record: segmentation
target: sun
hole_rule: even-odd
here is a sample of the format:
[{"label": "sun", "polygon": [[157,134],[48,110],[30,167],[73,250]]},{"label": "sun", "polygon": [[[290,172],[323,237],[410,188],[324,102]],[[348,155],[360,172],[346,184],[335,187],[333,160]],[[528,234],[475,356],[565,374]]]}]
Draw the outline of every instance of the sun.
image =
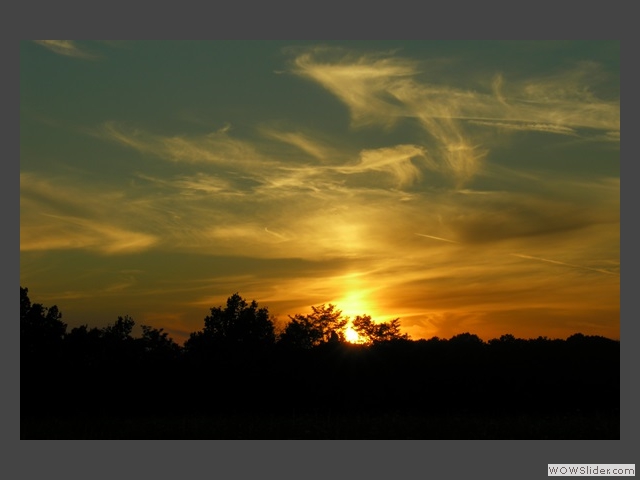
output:
[{"label": "sun", "polygon": [[344,332],[344,337],[347,342],[352,343],[363,343],[364,339],[355,331],[351,325],[351,321],[356,317],[360,315],[371,315],[372,302],[367,297],[366,292],[357,290],[350,292],[336,302],[338,309],[342,311],[343,315],[349,317],[349,322]]},{"label": "sun", "polygon": [[350,343],[362,343],[363,340],[361,338],[357,332],[350,326],[348,326],[345,331],[344,336],[345,334],[345,340]]}]

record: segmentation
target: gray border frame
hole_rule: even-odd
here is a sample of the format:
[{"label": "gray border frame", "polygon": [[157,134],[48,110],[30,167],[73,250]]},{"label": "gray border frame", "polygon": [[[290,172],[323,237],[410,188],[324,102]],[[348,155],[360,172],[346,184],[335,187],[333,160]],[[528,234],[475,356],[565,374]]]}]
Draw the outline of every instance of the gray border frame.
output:
[{"label": "gray border frame", "polygon": [[[19,441],[19,372],[16,368],[19,349],[17,316],[18,308],[10,279],[19,276],[19,260],[6,252],[2,299],[7,308],[10,337],[3,352],[3,369],[9,385],[4,390],[7,400],[2,430],[10,448],[4,450],[5,469],[12,478],[39,478],[60,475],[66,478],[258,478],[274,475],[280,478],[331,477],[430,478],[545,478],[547,463],[638,463],[638,421],[634,406],[640,403],[633,366],[638,364],[636,308],[630,301],[632,266],[625,265],[621,293],[621,441],[355,441],[351,442],[165,441],[92,441]],[[628,56],[632,48],[628,38],[631,4],[570,2],[520,3],[415,3],[357,4],[324,2],[315,4],[261,2],[222,4],[146,4],[142,7],[132,3],[78,4],[54,2],[41,5],[24,3],[5,9],[5,20],[14,19],[5,30],[21,38],[61,37],[152,38],[284,38],[320,40],[328,38],[428,38],[439,39],[482,38],[486,39],[597,38],[620,39]],[[9,197],[9,215],[14,215],[19,167],[19,128],[15,115],[19,115],[19,42],[13,39],[2,47],[8,64],[3,77],[4,115],[10,152],[3,163],[3,194]],[[627,223],[621,234],[621,247],[628,262],[633,243],[632,231]],[[630,205],[634,192],[628,189],[621,190],[622,204]],[[19,249],[12,234],[7,234],[4,243]],[[623,169],[629,179],[633,165],[627,163]],[[623,214],[630,220],[630,207]]]}]

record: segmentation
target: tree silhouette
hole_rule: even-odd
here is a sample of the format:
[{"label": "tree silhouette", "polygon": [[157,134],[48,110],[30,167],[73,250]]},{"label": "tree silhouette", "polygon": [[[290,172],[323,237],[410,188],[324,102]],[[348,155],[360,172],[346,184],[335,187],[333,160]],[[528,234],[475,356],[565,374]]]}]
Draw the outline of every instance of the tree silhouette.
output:
[{"label": "tree silhouette", "polygon": [[312,306],[312,313],[305,315],[297,314],[292,317],[289,316],[290,320],[281,336],[280,341],[284,344],[307,349],[332,341],[344,341],[344,331],[348,322],[348,317],[342,316],[342,311],[337,309],[333,304],[323,304],[319,306]]},{"label": "tree silhouette", "polygon": [[31,304],[28,294],[28,289],[20,286],[20,318],[21,352],[23,356],[28,355],[48,355],[52,353],[60,347],[66,333],[67,325],[60,320],[62,316],[56,305],[48,308],[38,303]]},{"label": "tree silhouette", "polygon": [[145,325],[141,325],[142,335],[138,341],[142,345],[142,349],[145,354],[162,357],[175,357],[180,351],[180,346],[168,336],[168,333],[162,328],[158,329]]},{"label": "tree silhouette", "polygon": [[190,353],[201,352],[216,347],[228,349],[229,347],[250,348],[273,345],[275,342],[274,323],[266,307],[259,308],[255,299],[250,304],[237,293],[227,298],[226,307],[219,306],[210,309],[210,314],[204,318],[204,330],[192,333],[185,345],[186,351]]},{"label": "tree silhouette", "polygon": [[131,335],[135,322],[130,316],[126,315],[124,317],[120,316],[116,322],[107,326],[102,329],[102,336],[106,339],[113,341],[126,341],[132,338]]},{"label": "tree silhouette", "polygon": [[224,311],[221,307],[211,308],[211,315],[205,318],[205,333],[210,333],[214,336],[223,337],[233,342],[262,343],[273,343],[275,339],[273,322],[266,307],[260,308],[254,299],[250,304],[237,293],[227,299],[227,305]]},{"label": "tree silhouette", "polygon": [[67,354],[74,364],[73,369],[85,368],[89,369],[96,365],[101,360],[104,355],[104,351],[102,334],[102,330],[95,327],[90,329],[86,324],[72,329],[65,337],[64,343]]},{"label": "tree silhouette", "polygon": [[305,316],[297,314],[293,317],[290,317],[291,321],[286,326],[282,334],[280,335],[279,344],[302,349],[309,349],[321,342],[322,338],[321,331],[315,328],[309,319]]},{"label": "tree silhouette", "polygon": [[458,345],[479,346],[483,345],[485,343],[477,335],[466,332],[459,334],[455,335],[448,340],[452,344]]},{"label": "tree silhouette", "polygon": [[65,376],[65,365],[63,361],[63,344],[67,326],[59,319],[63,316],[55,305],[48,308],[38,303],[32,304],[28,296],[28,289],[20,286],[20,370],[21,378],[20,385],[21,411],[32,413],[46,413],[58,411],[60,406],[55,395],[60,387],[60,380]]},{"label": "tree silhouette", "polygon": [[396,340],[409,340],[409,335],[400,333],[400,322],[399,317],[388,322],[380,322],[374,323],[369,315],[362,315],[355,318],[352,323],[352,327],[367,344],[384,342]]}]

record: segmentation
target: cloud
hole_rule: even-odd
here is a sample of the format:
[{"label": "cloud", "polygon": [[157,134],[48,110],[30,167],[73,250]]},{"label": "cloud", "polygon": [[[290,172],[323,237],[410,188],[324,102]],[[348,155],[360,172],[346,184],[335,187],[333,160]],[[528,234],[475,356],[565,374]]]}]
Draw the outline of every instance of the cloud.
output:
[{"label": "cloud", "polygon": [[468,123],[502,129],[526,131],[531,131],[575,136],[578,133],[572,128],[558,125],[546,124],[536,124],[514,123],[500,122],[482,121],[472,120]]},{"label": "cloud", "polygon": [[321,161],[326,161],[341,155],[336,149],[309,137],[309,136],[299,132],[291,132],[281,131],[269,128],[263,128],[261,131],[263,135],[267,136],[293,146],[314,158]]},{"label": "cloud", "polygon": [[[335,150],[312,140],[308,136],[297,133],[262,129],[263,134],[282,142],[291,144],[323,162],[319,164],[306,162],[304,158],[284,159],[277,156],[277,149],[273,150],[268,145],[258,149],[253,143],[231,137],[226,130],[199,136],[167,136],[156,135],[136,129],[126,129],[112,122],[107,122],[95,133],[103,138],[133,149],[143,154],[174,162],[223,168],[226,176],[231,172],[250,181],[254,188],[266,195],[289,194],[293,191],[338,191],[348,178],[355,175],[376,172],[388,174],[379,178],[380,184],[389,184],[401,189],[417,182],[422,178],[422,170],[439,170],[440,166],[434,162],[423,147],[416,145],[403,145],[361,150],[355,158],[344,152],[337,154]],[[203,188],[211,188],[211,183],[207,181]],[[199,177],[204,178],[204,172],[198,172]],[[453,151],[450,155],[460,155]]]},{"label": "cloud", "polygon": [[[609,141],[613,141],[620,128],[620,110],[619,99],[600,99],[587,87],[600,71],[595,64],[578,64],[573,70],[544,78],[508,81],[503,74],[496,75],[490,83],[490,90],[464,90],[443,84],[433,84],[429,76],[432,63],[415,61],[392,56],[364,54],[357,56],[340,49],[316,48],[297,54],[292,63],[293,73],[316,82],[338,98],[349,108],[353,126],[358,127],[380,125],[390,130],[401,118],[418,120],[433,143],[432,157],[455,181],[459,189],[480,171],[491,146],[483,144],[483,140],[469,129],[469,124],[513,131],[532,131],[575,136],[579,134],[578,129],[589,129],[601,132]],[[593,139],[599,136],[588,134]]]},{"label": "cloud", "polygon": [[239,165],[246,166],[265,161],[264,157],[260,155],[252,145],[233,138],[228,135],[229,128],[225,128],[207,135],[193,136],[182,135],[166,136],[156,135],[136,129],[128,129],[114,122],[107,122],[93,133],[100,137],[134,149],[144,154],[149,154],[178,163],[207,164],[230,166]]},{"label": "cloud", "polygon": [[34,42],[58,54],[77,58],[90,59],[94,59],[98,58],[97,55],[91,53],[79,47],[75,41],[69,40],[35,40]]},{"label": "cloud", "polygon": [[415,235],[416,235],[432,239],[446,242],[451,243],[461,243],[456,241],[435,236],[424,234],[419,233],[415,233]]},{"label": "cloud", "polygon": [[213,240],[218,240],[226,243],[231,242],[245,244],[244,247],[266,244],[280,243],[288,240],[288,236],[270,230],[266,227],[253,223],[239,224],[224,226],[215,226],[210,228],[205,231],[205,235],[209,237]]},{"label": "cloud", "polygon": [[401,115],[405,114],[402,103],[394,103],[394,98],[391,92],[395,83],[416,73],[414,62],[391,58],[381,58],[377,56],[365,56],[358,58],[348,55],[341,62],[317,60],[318,54],[329,53],[331,57],[336,52],[325,48],[315,48],[309,52],[298,55],[293,62],[295,73],[317,82],[340,98],[350,109],[354,124],[361,125],[376,123],[391,127]]},{"label": "cloud", "polygon": [[242,195],[233,186],[232,182],[217,175],[212,175],[202,172],[198,172],[192,175],[180,175],[174,178],[166,179],[141,173],[135,175],[140,179],[144,181],[149,182],[159,187],[176,190],[181,194],[185,196],[204,195]]},{"label": "cloud", "polygon": [[[389,190],[345,188],[312,196],[296,190],[290,198],[267,196],[259,190],[241,195],[220,196],[216,191],[205,191],[200,195],[184,195],[185,182],[210,182],[208,176],[177,176],[151,186],[133,185],[127,193],[104,191],[71,179],[47,179],[23,172],[21,190],[21,250],[36,251],[35,241],[55,240],[42,248],[71,248],[102,253],[129,253],[140,247],[147,257],[137,257],[148,273],[134,285],[127,278],[103,283],[105,288],[131,287],[141,303],[160,296],[175,309],[187,312],[199,321],[185,324],[184,330],[201,328],[201,319],[208,307],[223,303],[226,297],[238,289],[244,297],[255,298],[286,320],[286,314],[303,313],[312,305],[356,297],[378,321],[400,316],[404,330],[417,338],[436,335],[446,338],[462,331],[514,333],[525,331],[512,323],[533,311],[546,312],[554,318],[568,311],[590,313],[595,323],[616,308],[609,297],[619,284],[618,275],[599,275],[606,280],[597,296],[589,292],[592,286],[583,268],[561,268],[549,262],[523,260],[510,253],[548,259],[562,259],[564,263],[616,271],[605,264],[619,255],[615,229],[597,223],[602,212],[582,213],[583,226],[572,230],[559,228],[546,232],[553,241],[541,242],[524,222],[493,235],[473,222],[491,220],[493,215],[506,215],[506,224],[518,217],[517,209],[540,207],[543,212],[558,210],[552,192],[568,184],[557,178],[543,204],[526,194],[506,195],[502,202],[495,193],[414,192],[410,201],[400,201],[401,195]],[[571,197],[582,190],[592,192],[594,205],[616,193],[617,183],[611,182],[577,182]],[[526,326],[535,335],[565,334],[565,327],[551,330]],[[152,280],[161,270],[158,264],[175,273],[168,280]],[[495,314],[504,319],[503,324],[490,321]],[[188,257],[173,255],[177,252],[190,252]],[[594,314],[595,305],[604,311]]]},{"label": "cloud", "polygon": [[72,249],[86,249],[93,250],[106,254],[118,254],[138,252],[148,249],[158,242],[157,236],[148,232],[141,231],[133,226],[136,217],[143,214],[119,192],[99,192],[94,189],[70,184],[64,180],[45,179],[34,173],[21,172],[20,179],[20,247],[21,251]]},{"label": "cloud", "polygon": [[[514,172],[492,165],[480,172],[500,190],[479,191],[468,188],[450,191],[429,183],[430,177],[454,172],[461,179],[473,175],[482,153],[460,140],[458,145],[449,142],[446,153],[416,144],[404,144],[342,152],[340,157],[326,160],[332,149],[312,133],[261,128],[260,133],[274,142],[253,141],[233,137],[227,129],[206,135],[160,135],[125,127],[113,122],[102,126],[96,134],[142,154],[149,160],[161,160],[177,166],[176,174],[154,175],[133,171],[133,183],[126,196],[109,202],[113,208],[107,213],[121,223],[120,204],[123,212],[135,207],[141,219],[136,228],[159,239],[153,248],[275,258],[293,255],[312,259],[386,255],[390,245],[400,249],[434,248],[433,243],[418,239],[422,235],[445,239],[465,245],[491,245],[516,239],[527,240],[542,236],[560,236],[587,229],[595,225],[615,225],[619,219],[619,183],[603,180],[591,181],[541,173]],[[294,153],[280,157],[282,144],[294,146]]]},{"label": "cloud", "polygon": [[605,137],[606,139],[611,141],[615,141],[619,142],[620,140],[620,131],[607,131],[609,132],[605,132]]},{"label": "cloud", "polygon": [[126,254],[139,252],[148,249],[157,242],[157,238],[151,235],[122,228],[102,222],[81,218],[43,214],[37,221],[21,223],[20,240],[20,251],[56,250],[73,249],[88,249],[97,251],[104,254]]},{"label": "cloud", "polygon": [[581,205],[564,200],[558,195],[554,198],[545,199],[536,195],[501,192],[494,195],[485,195],[471,199],[463,198],[448,214],[444,222],[454,233],[456,238],[465,243],[474,243],[495,242],[512,238],[544,236],[580,230],[596,224],[615,225],[619,220],[619,215],[608,208],[599,208],[596,202],[592,205]]},{"label": "cloud", "polygon": [[607,270],[579,265],[543,258],[520,254],[509,254],[511,255],[520,258],[531,260],[535,260],[564,266],[597,272],[606,274],[611,275],[618,275],[619,277],[619,272],[614,272]]},{"label": "cloud", "polygon": [[335,167],[336,171],[349,174],[360,173],[371,171],[376,171],[386,173],[392,176],[395,180],[396,186],[400,188],[410,185],[422,178],[420,170],[412,161],[413,158],[422,159],[424,164],[431,165],[428,155],[424,148],[413,145],[398,145],[393,147],[365,150],[360,153],[360,161],[356,164],[351,166]]},{"label": "cloud", "polygon": [[[414,267],[398,265],[394,268],[376,273],[376,284],[383,286],[376,294],[376,306],[382,311],[392,311],[402,319],[403,330],[418,337],[438,336],[446,338],[464,331],[481,332],[485,340],[506,333],[517,332],[522,335],[550,335],[567,336],[574,332],[566,319],[575,321],[590,317],[601,323],[601,331],[611,337],[610,318],[619,311],[619,276],[615,274],[599,275],[598,292],[593,292],[593,275],[583,275],[590,270],[574,267],[558,270],[551,262],[511,262],[512,255],[504,255],[503,250],[513,247],[528,245],[520,240],[500,248],[460,248],[456,245],[448,256],[444,249],[422,261],[414,259],[417,265],[423,266],[422,272]],[[552,253],[554,247],[544,247],[539,244],[537,250]],[[547,263],[549,268],[538,266]],[[536,248],[532,242],[528,248]]]}]

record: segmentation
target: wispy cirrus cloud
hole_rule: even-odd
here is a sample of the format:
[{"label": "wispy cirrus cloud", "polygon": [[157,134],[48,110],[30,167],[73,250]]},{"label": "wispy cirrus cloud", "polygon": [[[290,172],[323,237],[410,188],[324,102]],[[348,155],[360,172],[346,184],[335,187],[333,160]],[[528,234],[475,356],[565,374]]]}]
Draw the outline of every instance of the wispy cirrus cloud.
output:
[{"label": "wispy cirrus cloud", "polygon": [[550,133],[575,136],[577,133],[575,129],[568,127],[559,125],[534,123],[530,124],[524,123],[514,123],[490,121],[471,120],[469,123],[476,125],[480,125],[494,128],[511,130],[528,131]]},{"label": "wispy cirrus cloud", "polygon": [[360,158],[358,163],[354,165],[334,168],[336,171],[349,174],[352,173],[360,173],[371,171],[382,172],[392,176],[395,180],[396,186],[400,188],[411,184],[417,181],[421,178],[421,170],[413,163],[413,159],[422,160],[423,164],[433,166],[425,149],[414,145],[398,145],[392,147],[367,150],[360,151]]},{"label": "wispy cirrus cloud", "polygon": [[542,198],[538,195],[502,192],[498,194],[477,196],[473,198],[460,198],[455,200],[455,208],[450,210],[445,222],[454,234],[456,239],[469,243],[492,243],[514,238],[532,238],[569,232],[579,231],[594,225],[614,225],[620,222],[619,213],[610,206],[615,204],[616,191],[612,189],[599,197],[602,207],[595,198],[589,205],[581,205],[563,198],[563,192],[558,192],[549,198]]},{"label": "wispy cirrus cloud", "polygon": [[34,42],[58,54],[77,58],[88,59],[96,59],[98,56],[79,46],[77,42],[72,40],[34,40]]},{"label": "wispy cirrus cloud", "polygon": [[[298,55],[293,61],[293,72],[317,82],[340,98],[350,109],[353,121],[356,125],[379,124],[390,127],[401,117],[407,114],[406,106],[394,100],[393,91],[396,86],[416,73],[416,67],[414,62],[396,58],[385,58],[379,55],[356,57],[347,52],[323,47],[318,47]],[[317,58],[324,55],[331,57],[342,55],[342,61],[322,60]]]},{"label": "wispy cirrus cloud", "polygon": [[173,162],[224,167],[226,171],[233,171],[255,182],[256,187],[263,190],[290,189],[319,190],[328,188],[338,188],[345,181],[346,177],[369,172],[380,172],[388,175],[380,178],[380,184],[390,183],[401,189],[421,179],[423,169],[439,171],[440,167],[433,161],[427,151],[421,146],[404,144],[374,149],[364,149],[352,156],[344,153],[332,155],[331,148],[320,144],[299,133],[269,130],[262,132],[276,140],[291,144],[319,160],[330,159],[330,162],[310,163],[301,158],[291,161],[284,161],[267,148],[260,149],[250,142],[234,138],[225,130],[198,136],[166,136],[156,135],[136,129],[127,129],[113,122],[107,122],[95,134],[145,154]]},{"label": "wispy cirrus cloud", "polygon": [[321,161],[335,161],[340,158],[345,154],[341,152],[327,144],[311,137],[310,135],[296,131],[287,131],[263,127],[260,132],[266,136],[293,146],[314,158]]},{"label": "wispy cirrus cloud", "polygon": [[140,173],[135,176],[144,181],[166,189],[175,190],[186,196],[191,196],[203,194],[230,195],[237,195],[242,193],[237,191],[229,180],[216,175],[212,175],[201,172],[197,172],[192,175],[180,175],[175,178],[168,179]]},{"label": "wispy cirrus cloud", "polygon": [[521,254],[517,254],[513,253],[509,255],[524,259],[540,261],[568,267],[586,270],[597,272],[610,275],[618,275],[619,277],[619,272],[615,272],[608,270],[599,268],[595,268],[582,265],[577,265],[556,260],[549,259],[527,255]]},{"label": "wispy cirrus cloud", "polygon": [[119,227],[115,225],[80,217],[72,217],[47,214],[42,214],[39,218],[21,225],[21,236],[20,245],[21,251],[83,249],[94,250],[104,254],[123,254],[134,253],[146,250],[158,242],[155,236],[141,232]]},{"label": "wispy cirrus cloud", "polygon": [[[430,63],[401,58],[367,54],[356,56],[339,51],[324,48],[311,50],[296,57],[293,62],[293,72],[317,82],[339,98],[349,107],[356,123],[396,122],[400,117],[440,119],[444,122],[455,120],[498,121],[520,122],[575,128],[579,127],[618,131],[620,124],[620,110],[619,99],[600,99],[589,87],[600,72],[598,64],[583,62],[564,72],[551,76],[507,81],[500,72],[491,80],[489,89],[463,89],[428,81]],[[324,61],[323,54],[329,59]]]},{"label": "wispy cirrus cloud", "polygon": [[[468,244],[494,243],[516,238],[528,238],[580,230],[596,224],[612,224],[619,221],[619,184],[615,182],[580,182],[574,179],[548,177],[543,174],[517,177],[522,190],[525,178],[529,186],[519,192],[460,190],[456,192],[439,191],[405,194],[406,189],[420,183],[427,172],[444,173],[454,168],[436,160],[423,146],[404,144],[361,151],[353,156],[343,153],[341,163],[316,162],[308,157],[282,160],[266,145],[233,138],[227,129],[209,135],[167,137],[137,130],[127,130],[115,124],[106,124],[102,131],[106,138],[153,157],[190,166],[193,172],[164,179],[138,173],[138,177],[166,190],[163,199],[155,208],[172,211],[176,195],[192,199],[182,206],[179,221],[182,226],[182,235],[172,234],[175,244],[200,248],[212,242],[229,254],[260,244],[269,246],[259,255],[276,256],[293,247],[301,256],[312,251],[333,255],[376,251],[376,241],[363,242],[363,237],[379,239],[382,246],[390,233],[374,225],[392,225],[396,218],[421,218],[434,236]],[[277,142],[316,145],[308,136],[279,131],[270,135]],[[325,225],[326,242],[317,235],[307,233],[314,224]],[[242,211],[249,211],[263,220],[249,225],[242,218]],[[456,161],[457,168],[462,168],[464,162]],[[226,226],[210,229],[211,224]],[[543,187],[544,197],[538,196]]]},{"label": "wispy cirrus cloud", "polygon": [[135,203],[131,204],[122,193],[117,191],[99,192],[90,187],[66,184],[62,189],[60,182],[45,178],[34,173],[20,172],[20,202],[21,206],[20,251],[83,249],[93,250],[106,254],[130,253],[143,251],[155,245],[159,239],[152,233],[135,227],[133,218],[144,214]]},{"label": "wispy cirrus cloud", "polygon": [[[605,303],[616,288],[617,275],[601,275],[609,280],[601,287],[603,298],[590,294],[590,303],[582,301],[590,288],[589,276],[611,268],[596,266],[616,258],[615,230],[598,228],[605,216],[593,206],[615,201],[616,182],[550,182],[547,201],[541,204],[536,195],[510,195],[487,192],[454,194],[444,191],[415,193],[409,201],[400,201],[402,195],[385,189],[339,187],[312,195],[295,190],[286,198],[259,189],[236,195],[220,195],[227,187],[208,175],[181,175],[153,183],[153,189],[137,184],[126,191],[102,190],[67,179],[49,179],[23,172],[20,202],[29,213],[21,217],[21,250],[74,249],[113,255],[145,251],[155,253],[188,251],[202,262],[207,258],[245,258],[247,274],[228,275],[208,281],[196,275],[200,309],[223,302],[229,285],[266,303],[275,314],[284,315],[303,311],[310,305],[358,296],[374,319],[386,320],[385,313],[402,319],[403,330],[417,337],[436,335],[447,338],[463,329],[503,334],[511,331],[507,320],[502,324],[491,323],[492,316],[518,318],[526,309],[554,311],[556,317],[566,311],[589,311],[595,323],[616,307]],[[585,206],[579,222],[561,229],[562,217],[577,214],[566,206],[567,191],[554,204],[554,197],[567,188],[592,192],[593,205]],[[105,284],[104,288],[134,288],[139,298],[153,298],[169,287],[132,283],[129,277]],[[309,264],[306,274],[299,269],[293,274],[274,262],[293,257]],[[170,281],[171,299],[179,302],[186,286],[176,278]],[[549,228],[539,215],[558,215],[554,228]],[[599,301],[604,312],[598,315],[592,312]],[[563,265],[538,259],[563,259]],[[201,195],[183,194],[193,188]],[[414,291],[423,291],[417,304]],[[531,253],[531,259],[513,256]],[[547,235],[547,241],[539,242],[539,235]],[[505,229],[522,215],[522,220]],[[585,265],[586,269],[566,266]]]},{"label": "wispy cirrus cloud", "polygon": [[582,135],[579,129],[589,129],[588,137],[597,138],[599,133],[612,141],[620,128],[620,112],[619,99],[601,99],[589,89],[589,83],[599,72],[598,66],[590,63],[577,64],[572,70],[548,77],[509,81],[499,72],[489,83],[489,89],[463,89],[435,83],[429,79],[430,62],[422,62],[391,56],[364,54],[358,56],[343,50],[323,47],[310,49],[297,55],[292,62],[292,72],[319,84],[348,106],[354,127],[378,125],[391,129],[402,118],[415,119],[421,124],[433,144],[432,155],[461,187],[481,170],[491,146],[468,127],[474,125],[513,131],[531,131],[574,136]]},{"label": "wispy cirrus cloud", "polygon": [[136,128],[132,129],[124,127],[114,122],[107,122],[93,132],[94,135],[113,141],[134,149],[144,154],[150,154],[163,159],[178,162],[201,164],[228,165],[248,165],[265,161],[265,157],[260,154],[251,144],[235,139],[228,135],[228,127],[205,135],[194,136],[182,135],[166,136],[156,135]]}]

